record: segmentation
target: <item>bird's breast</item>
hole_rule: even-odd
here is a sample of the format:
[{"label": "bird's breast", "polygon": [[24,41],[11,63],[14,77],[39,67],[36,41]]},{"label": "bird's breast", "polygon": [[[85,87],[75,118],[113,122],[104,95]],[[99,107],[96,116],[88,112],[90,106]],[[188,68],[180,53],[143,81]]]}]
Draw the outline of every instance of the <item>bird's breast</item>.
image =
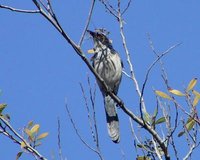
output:
[{"label": "bird's breast", "polygon": [[[117,84],[120,83],[122,74],[122,69],[121,60],[118,54],[116,53],[98,53],[94,61],[94,67],[97,72],[105,82],[111,89],[114,89]],[[111,51],[106,51],[109,52]]]}]

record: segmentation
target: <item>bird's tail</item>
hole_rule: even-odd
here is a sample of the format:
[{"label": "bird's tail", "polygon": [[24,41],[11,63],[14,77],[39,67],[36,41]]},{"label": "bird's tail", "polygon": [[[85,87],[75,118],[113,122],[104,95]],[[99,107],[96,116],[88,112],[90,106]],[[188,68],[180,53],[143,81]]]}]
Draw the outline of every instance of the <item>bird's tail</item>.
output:
[{"label": "bird's tail", "polygon": [[108,133],[111,138],[113,142],[118,143],[119,143],[120,139],[119,124],[118,116],[117,114],[114,100],[113,100],[109,95],[104,97],[105,99],[104,98],[105,107],[106,117],[107,123]]}]

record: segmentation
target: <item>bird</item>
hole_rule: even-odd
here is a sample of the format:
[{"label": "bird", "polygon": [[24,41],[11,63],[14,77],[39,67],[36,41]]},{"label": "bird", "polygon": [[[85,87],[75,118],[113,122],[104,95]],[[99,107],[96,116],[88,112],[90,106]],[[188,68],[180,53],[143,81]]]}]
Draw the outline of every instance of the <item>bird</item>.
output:
[{"label": "bird", "polygon": [[[97,29],[93,31],[87,30],[87,31],[92,38],[94,43],[94,49],[93,47],[94,54],[92,58],[91,57],[92,64],[95,70],[98,74],[104,81],[108,87],[110,91],[111,91],[116,95],[117,95],[120,83],[122,78],[122,74],[123,64],[121,59],[119,55],[115,49],[113,48],[111,40],[106,36],[105,30],[99,29]],[[114,100],[107,93],[104,89],[101,83],[97,80],[98,85],[102,93],[104,100],[104,105],[106,116],[107,125],[108,133],[114,143],[119,143],[120,141],[119,120],[116,109],[116,104]]]}]

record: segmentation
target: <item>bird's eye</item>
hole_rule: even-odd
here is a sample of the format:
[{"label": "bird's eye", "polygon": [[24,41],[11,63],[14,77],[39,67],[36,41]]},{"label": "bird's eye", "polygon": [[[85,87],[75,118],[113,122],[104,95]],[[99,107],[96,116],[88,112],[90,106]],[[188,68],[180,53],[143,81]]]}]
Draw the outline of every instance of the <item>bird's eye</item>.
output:
[{"label": "bird's eye", "polygon": [[99,35],[99,41],[100,39],[103,43],[105,40],[105,36],[101,35]]}]

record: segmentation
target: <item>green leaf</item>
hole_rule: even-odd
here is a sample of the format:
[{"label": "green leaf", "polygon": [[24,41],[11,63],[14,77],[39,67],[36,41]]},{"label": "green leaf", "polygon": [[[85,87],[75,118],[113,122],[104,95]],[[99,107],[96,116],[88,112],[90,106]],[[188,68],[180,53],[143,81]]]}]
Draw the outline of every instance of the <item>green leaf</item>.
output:
[{"label": "green leaf", "polygon": [[38,133],[39,131],[40,125],[39,124],[35,124],[31,129],[31,132],[34,133]]},{"label": "green leaf", "polygon": [[40,134],[37,138],[37,140],[40,140],[48,136],[48,132],[47,132]]},{"label": "green leaf", "polygon": [[195,121],[196,120],[192,119],[191,120],[187,122],[185,128],[186,126],[187,131],[190,131],[193,127],[195,123]]},{"label": "green leaf", "polygon": [[163,98],[171,100],[171,97],[165,93],[161,91],[156,90],[155,93],[159,96]]},{"label": "green leaf", "polygon": [[158,107],[157,105],[154,111],[153,116],[155,119],[158,113]]},{"label": "green leaf", "polygon": [[31,142],[32,140],[33,142],[33,135],[32,131],[26,128],[25,128],[24,132],[25,130],[25,132],[28,136]]},{"label": "green leaf", "polygon": [[192,103],[193,107],[197,106],[197,105],[199,101],[199,99],[196,95],[193,101],[193,105]]},{"label": "green leaf", "polygon": [[19,159],[23,153],[24,152],[18,152],[17,157],[16,155],[16,160],[20,160]]},{"label": "green leaf", "polygon": [[[195,123],[195,120],[190,117],[187,121],[185,127],[187,130],[188,131],[190,131],[193,127]],[[184,133],[185,135],[185,131],[181,131],[178,135],[178,137],[181,137]]]},{"label": "green leaf", "polygon": [[197,82],[197,78],[193,78],[195,79],[192,79],[188,85],[187,89],[186,90],[187,92],[193,89]]},{"label": "green leaf", "polygon": [[200,93],[197,91],[194,90],[192,91],[195,96],[200,99]]},{"label": "green leaf", "polygon": [[169,92],[175,95],[180,96],[184,96],[186,95],[181,92],[181,91],[174,89],[169,89]]},{"label": "green leaf", "polygon": [[7,104],[0,104],[0,115],[7,106]]},{"label": "green leaf", "polygon": [[166,121],[165,117],[163,117],[159,118],[158,120],[156,120],[155,124],[159,124],[165,122],[166,122]]},{"label": "green leaf", "polygon": [[144,111],[143,112],[145,122],[150,123],[151,123],[152,120],[150,114],[149,116],[148,112]]}]

